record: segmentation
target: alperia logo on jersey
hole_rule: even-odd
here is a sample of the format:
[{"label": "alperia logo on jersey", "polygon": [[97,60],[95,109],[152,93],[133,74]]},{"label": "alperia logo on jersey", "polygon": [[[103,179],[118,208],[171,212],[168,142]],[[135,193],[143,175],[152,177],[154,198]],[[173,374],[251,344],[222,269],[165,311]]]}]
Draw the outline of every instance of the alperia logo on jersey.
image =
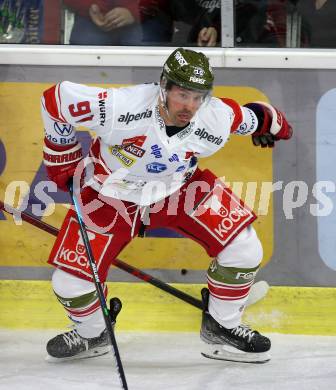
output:
[{"label": "alperia logo on jersey", "polygon": [[132,114],[129,112],[128,111],[126,115],[123,114],[118,118],[118,122],[124,122],[127,124],[128,124],[133,121],[137,121],[141,119],[150,118],[152,115],[152,110],[146,109],[146,111],[140,113],[134,114]]},{"label": "alperia logo on jersey", "polygon": [[173,154],[169,159],[170,162],[178,162],[180,161],[178,156],[177,154]]},{"label": "alperia logo on jersey", "polygon": [[156,144],[152,146],[151,145],[151,150],[152,150],[151,154],[154,155],[155,158],[162,158],[162,154],[161,151],[163,149]]},{"label": "alperia logo on jersey", "polygon": [[223,138],[219,136],[220,137],[216,137],[208,133],[205,129],[205,128],[202,129],[198,128],[194,134],[198,136],[201,140],[204,139],[209,142],[214,144],[218,145],[222,144],[223,140]]}]

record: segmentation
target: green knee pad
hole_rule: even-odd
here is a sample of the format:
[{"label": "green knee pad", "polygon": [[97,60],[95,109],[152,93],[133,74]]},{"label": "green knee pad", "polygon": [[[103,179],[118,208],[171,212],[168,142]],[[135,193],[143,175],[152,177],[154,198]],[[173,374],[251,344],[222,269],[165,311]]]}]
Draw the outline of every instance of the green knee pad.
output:
[{"label": "green knee pad", "polygon": [[218,263],[217,259],[214,259],[211,263],[207,272],[208,276],[214,281],[220,283],[237,285],[244,284],[248,283],[254,280],[256,274],[259,268],[259,265],[253,268],[243,268],[227,267],[223,266]]},{"label": "green knee pad", "polygon": [[86,307],[95,302],[98,298],[96,290],[93,291],[77,297],[69,298],[62,297],[58,295],[54,292],[59,302],[67,309],[78,309]]}]

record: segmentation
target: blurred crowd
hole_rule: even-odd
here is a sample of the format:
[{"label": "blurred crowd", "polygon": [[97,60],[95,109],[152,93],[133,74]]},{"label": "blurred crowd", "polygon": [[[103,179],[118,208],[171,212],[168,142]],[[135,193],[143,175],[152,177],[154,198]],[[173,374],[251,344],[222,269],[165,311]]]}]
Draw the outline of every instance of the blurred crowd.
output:
[{"label": "blurred crowd", "polygon": [[[328,0],[234,0],[234,21],[230,15],[222,15],[221,0],[52,0],[0,0],[0,43],[33,43],[56,44],[68,43],[74,45],[121,45],[172,46],[176,45],[191,46],[205,46],[210,47],[221,46],[221,18],[228,24],[232,24],[234,28],[233,44],[237,47],[297,47],[334,48],[336,44],[335,29],[333,24],[336,7],[336,1]],[[71,24],[65,24],[66,15],[72,15]],[[297,32],[295,39],[288,40],[293,31]],[[67,42],[63,39],[66,34],[69,38]]]}]

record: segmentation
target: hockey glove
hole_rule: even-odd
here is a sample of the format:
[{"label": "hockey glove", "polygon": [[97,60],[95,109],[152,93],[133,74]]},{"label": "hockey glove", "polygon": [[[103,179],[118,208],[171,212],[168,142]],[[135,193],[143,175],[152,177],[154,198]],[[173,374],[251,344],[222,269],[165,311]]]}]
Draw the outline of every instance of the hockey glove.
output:
[{"label": "hockey glove", "polygon": [[274,143],[279,140],[286,140],[291,138],[293,133],[292,128],[288,123],[284,115],[274,107],[268,103],[262,102],[255,102],[244,105],[250,109],[254,112],[258,119],[258,127],[256,131],[252,134],[252,141],[255,146],[268,147],[274,147]]},{"label": "hockey glove", "polygon": [[55,182],[60,189],[64,191],[68,191],[67,183],[73,178],[76,168],[79,162],[83,158],[81,145],[77,142],[76,144],[68,145],[58,145],[51,142],[46,138],[44,139],[45,145],[43,151],[44,161],[49,179]]}]

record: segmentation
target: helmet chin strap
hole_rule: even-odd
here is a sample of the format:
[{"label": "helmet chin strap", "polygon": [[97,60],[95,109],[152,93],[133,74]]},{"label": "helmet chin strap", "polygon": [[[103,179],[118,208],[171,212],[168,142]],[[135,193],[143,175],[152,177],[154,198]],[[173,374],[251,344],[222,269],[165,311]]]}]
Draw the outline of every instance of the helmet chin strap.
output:
[{"label": "helmet chin strap", "polygon": [[167,97],[167,93],[163,87],[161,85],[160,88],[159,105],[163,110],[166,115],[169,122],[173,123],[172,119],[171,119],[168,107]]}]

